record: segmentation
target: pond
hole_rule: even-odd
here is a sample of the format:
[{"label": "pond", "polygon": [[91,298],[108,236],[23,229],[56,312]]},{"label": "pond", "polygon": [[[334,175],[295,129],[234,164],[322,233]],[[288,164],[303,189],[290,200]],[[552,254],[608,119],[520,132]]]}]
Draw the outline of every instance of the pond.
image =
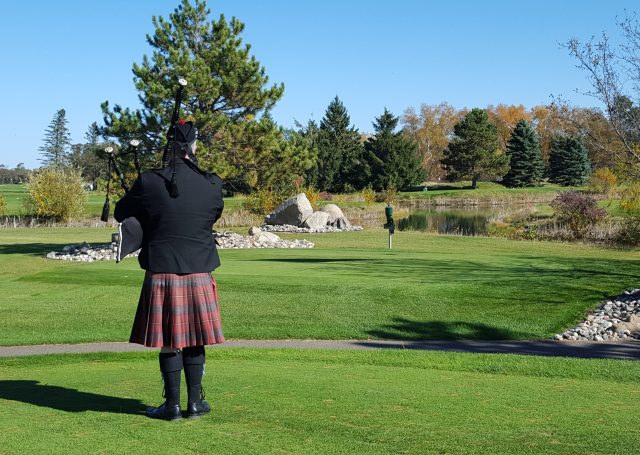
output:
[{"label": "pond", "polygon": [[407,217],[399,219],[397,224],[400,231],[407,230],[412,230],[432,232],[437,232],[443,234],[453,234],[469,236],[480,235],[486,235],[489,218],[504,210],[474,208],[465,209],[422,209],[411,212]]}]

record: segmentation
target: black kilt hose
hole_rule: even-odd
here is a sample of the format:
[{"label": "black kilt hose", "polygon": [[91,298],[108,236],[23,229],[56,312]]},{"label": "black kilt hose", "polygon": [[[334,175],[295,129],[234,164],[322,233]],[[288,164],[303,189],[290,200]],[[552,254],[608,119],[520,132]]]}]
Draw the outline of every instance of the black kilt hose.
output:
[{"label": "black kilt hose", "polygon": [[143,230],[142,248],[138,259],[141,266],[146,272],[129,341],[151,347],[170,347],[175,349],[222,343],[224,339],[221,323],[217,284],[211,273],[220,264],[212,233],[213,225],[223,211],[222,182],[216,175],[203,172],[188,160],[178,159],[176,163],[176,177],[179,194],[177,198],[171,198],[167,190],[167,183],[171,177],[171,168],[145,172],[128,193],[116,204],[115,215],[118,222],[133,215],[139,220]]}]

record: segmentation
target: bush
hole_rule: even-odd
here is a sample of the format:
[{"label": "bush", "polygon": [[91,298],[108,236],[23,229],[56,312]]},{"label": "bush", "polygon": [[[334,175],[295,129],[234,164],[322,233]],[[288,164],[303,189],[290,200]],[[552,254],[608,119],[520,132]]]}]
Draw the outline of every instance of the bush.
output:
[{"label": "bush", "polygon": [[33,174],[26,186],[26,195],[23,203],[28,213],[41,217],[50,218],[56,221],[67,221],[78,218],[83,214],[88,195],[83,188],[83,180],[79,171],[71,169],[58,167],[49,167]]},{"label": "bush", "polygon": [[617,185],[618,180],[615,174],[608,168],[602,168],[595,170],[589,181],[589,187],[591,191],[595,193],[608,195],[612,194]]},{"label": "bush", "polygon": [[616,240],[623,244],[636,246],[640,245],[640,217],[630,217],[625,219],[622,226],[618,236]]},{"label": "bush", "polygon": [[512,239],[520,239],[523,229],[502,221],[493,221],[487,225],[487,235],[491,237],[500,237]]},{"label": "bush", "polygon": [[378,202],[394,203],[397,199],[397,188],[393,185],[389,185],[386,189],[377,195],[376,200]]},{"label": "bush", "polygon": [[606,217],[606,210],[597,207],[597,202],[593,197],[577,192],[562,192],[550,204],[552,208],[556,211],[556,215],[559,221],[568,225],[569,229],[575,238],[580,239],[585,237],[591,227]]},{"label": "bush", "polygon": [[324,191],[322,192],[320,192],[319,195],[320,200],[326,201],[330,201],[333,199],[333,195],[331,193]]},{"label": "bush", "polygon": [[365,188],[361,190],[361,195],[364,202],[367,206],[371,205],[372,204],[376,201],[376,193],[371,186],[372,185],[370,185]]},{"label": "bush", "polygon": [[268,188],[260,188],[249,195],[242,204],[242,207],[251,213],[262,216],[265,216],[272,212],[285,198],[281,192]]},{"label": "bush", "polygon": [[620,207],[621,210],[630,215],[640,215],[640,184],[632,184],[623,190],[621,194]]},{"label": "bush", "polygon": [[317,208],[317,203],[321,198],[320,192],[312,186],[307,186],[309,187],[302,188],[301,192],[304,192],[312,207],[315,209]]},{"label": "bush", "polygon": [[6,204],[6,200],[4,196],[5,195],[0,194],[0,216],[6,215],[6,211],[7,209]]}]

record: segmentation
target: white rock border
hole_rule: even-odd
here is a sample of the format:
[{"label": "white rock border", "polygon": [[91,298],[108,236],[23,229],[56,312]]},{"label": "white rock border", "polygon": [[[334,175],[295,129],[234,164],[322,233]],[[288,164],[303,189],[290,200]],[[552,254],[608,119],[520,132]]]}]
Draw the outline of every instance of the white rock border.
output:
[{"label": "white rock border", "polygon": [[586,319],[575,327],[553,337],[557,341],[618,341],[632,338],[640,339],[640,289],[627,290],[627,291],[604,302],[593,312],[587,315]]},{"label": "white rock border", "polygon": [[348,232],[364,231],[363,226],[349,225],[343,228],[339,228],[328,225],[322,228],[313,229],[289,225],[268,225],[264,224],[259,228],[265,232],[277,232],[300,233],[325,233]]},{"label": "white rock border", "polygon": [[[260,232],[254,235],[244,236],[231,232],[216,232],[214,235],[218,249],[276,248],[285,249],[305,248],[306,249],[315,247],[314,243],[305,239],[299,240],[284,240],[273,234],[267,235],[260,235]],[[66,245],[61,252],[50,251],[46,256],[47,259],[70,261],[91,262],[105,260],[116,260],[117,243],[97,244],[92,245],[84,242],[80,244]],[[128,255],[127,257],[137,257],[139,254],[139,250]]]}]

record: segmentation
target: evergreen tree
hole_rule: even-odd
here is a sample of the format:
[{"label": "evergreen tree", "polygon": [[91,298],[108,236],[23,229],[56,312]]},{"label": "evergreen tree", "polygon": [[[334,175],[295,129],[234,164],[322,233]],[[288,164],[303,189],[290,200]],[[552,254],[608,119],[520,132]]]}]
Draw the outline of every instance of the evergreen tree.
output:
[{"label": "evergreen tree", "polygon": [[350,118],[344,105],[337,96],[329,105],[321,122],[317,135],[317,158],[316,165],[311,174],[311,181],[318,189],[335,192],[348,191],[364,187],[366,179],[363,175],[363,147],[359,133],[354,127],[350,126]]},{"label": "evergreen tree", "polygon": [[583,185],[591,173],[591,165],[589,161],[586,148],[581,138],[577,136],[555,136],[551,142],[548,176],[550,181],[565,186],[576,186]]},{"label": "evergreen tree", "polygon": [[509,187],[527,187],[539,185],[544,173],[544,163],[541,156],[541,152],[537,134],[529,122],[525,120],[520,120],[517,124],[513,131],[510,139],[507,145],[507,155],[510,159],[510,170],[503,179],[503,183]]},{"label": "evergreen tree", "polygon": [[472,179],[472,188],[477,188],[477,181],[481,178],[491,178],[504,175],[508,170],[509,158],[505,155],[499,154],[499,146],[497,129],[495,125],[489,121],[486,110],[475,108],[466,114],[463,120],[454,126],[454,135],[443,155],[442,163],[447,173],[447,179],[451,181],[463,179]]},{"label": "evergreen tree", "polygon": [[394,132],[398,124],[399,118],[395,116],[385,108],[384,113],[374,121],[375,135],[367,140],[365,144],[365,159],[370,175],[369,181],[374,189],[379,190],[391,187],[401,189],[422,182],[425,177],[425,173],[421,165],[421,159],[418,153],[416,143],[408,140],[401,132]]},{"label": "evergreen tree", "polygon": [[[123,144],[134,138],[142,140],[142,149],[156,153],[162,149],[171,116],[178,77],[184,77],[189,82],[183,93],[182,117],[192,118],[199,130],[198,160],[201,166],[209,170],[215,170],[222,178],[252,188],[256,181],[252,167],[258,161],[266,162],[269,149],[262,149],[247,140],[248,131],[260,144],[262,135],[270,137],[263,142],[270,142],[275,135],[284,140],[282,133],[273,122],[262,120],[283,94],[283,84],[267,86],[269,80],[265,70],[250,52],[250,45],[243,43],[241,36],[245,25],[234,17],[229,21],[221,14],[217,20],[208,20],[210,13],[205,0],[183,0],[168,19],[153,16],[154,33],[146,38],[153,51],[151,57],[143,56],[142,63],[133,65],[134,81],[143,108],[132,110],[115,105],[112,110],[106,101],[102,106],[105,124],[101,131],[105,138],[114,138]],[[277,157],[274,153],[271,161],[275,163]]]},{"label": "evergreen tree", "polygon": [[42,158],[40,160],[45,167],[52,166],[60,167],[68,164],[70,144],[70,134],[67,126],[68,122],[66,118],[66,113],[64,109],[60,109],[55,114],[51,122],[45,131],[45,135],[42,146],[37,149],[41,152]]}]

